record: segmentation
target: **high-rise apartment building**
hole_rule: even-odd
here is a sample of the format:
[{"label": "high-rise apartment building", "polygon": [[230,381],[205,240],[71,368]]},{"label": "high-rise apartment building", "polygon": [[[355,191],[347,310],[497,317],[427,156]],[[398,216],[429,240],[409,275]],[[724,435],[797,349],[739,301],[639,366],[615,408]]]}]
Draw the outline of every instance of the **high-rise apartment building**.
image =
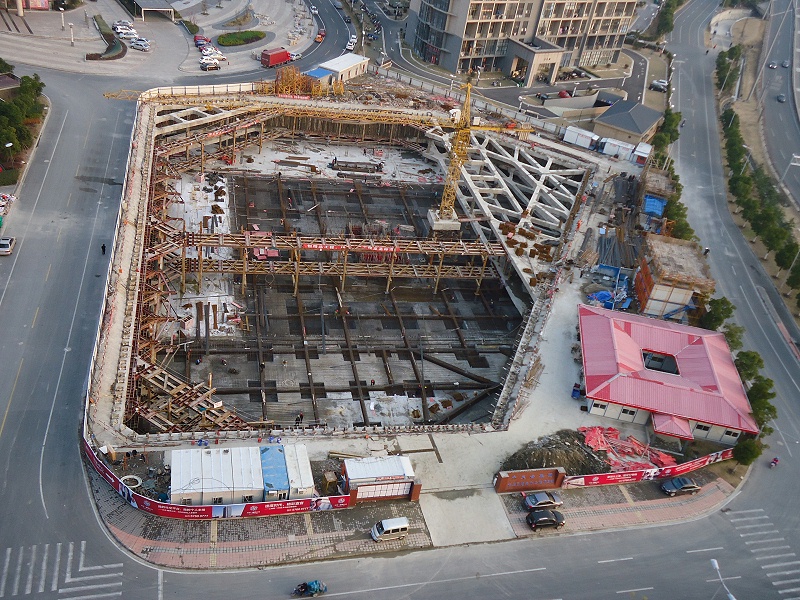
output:
[{"label": "high-rise apartment building", "polygon": [[528,86],[537,80],[554,81],[559,66],[587,66],[616,62],[634,16],[636,0],[590,0],[580,1],[546,0],[528,1],[411,0],[405,38],[418,58],[452,72],[501,71]]}]

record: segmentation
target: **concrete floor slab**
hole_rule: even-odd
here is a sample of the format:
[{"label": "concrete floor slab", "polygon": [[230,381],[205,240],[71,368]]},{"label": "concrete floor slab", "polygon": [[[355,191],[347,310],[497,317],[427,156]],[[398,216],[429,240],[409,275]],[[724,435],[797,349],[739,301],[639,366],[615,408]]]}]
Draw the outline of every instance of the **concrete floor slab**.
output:
[{"label": "concrete floor slab", "polygon": [[516,537],[507,517],[500,498],[492,489],[472,489],[421,494],[420,504],[433,545],[437,547],[479,542],[485,542],[512,539]]}]

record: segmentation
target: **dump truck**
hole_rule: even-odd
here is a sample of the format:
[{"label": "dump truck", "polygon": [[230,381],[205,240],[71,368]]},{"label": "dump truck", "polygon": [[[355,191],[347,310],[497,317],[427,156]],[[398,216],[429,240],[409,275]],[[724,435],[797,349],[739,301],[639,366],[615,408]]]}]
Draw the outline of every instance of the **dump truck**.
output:
[{"label": "dump truck", "polygon": [[291,61],[290,53],[284,48],[279,49],[265,50],[261,52],[261,66],[265,68],[271,68],[285,64]]}]

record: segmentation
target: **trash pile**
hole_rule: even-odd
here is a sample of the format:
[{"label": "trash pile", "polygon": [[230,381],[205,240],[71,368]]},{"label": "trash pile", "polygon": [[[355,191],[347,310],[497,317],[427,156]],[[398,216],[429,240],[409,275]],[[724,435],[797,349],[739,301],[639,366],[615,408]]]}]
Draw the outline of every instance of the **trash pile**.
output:
[{"label": "trash pile", "polygon": [[631,435],[624,440],[620,438],[620,432],[612,427],[580,427],[579,431],[584,435],[584,443],[595,451],[605,451],[612,472],[650,469],[677,465],[676,460],[670,455],[644,444]]}]

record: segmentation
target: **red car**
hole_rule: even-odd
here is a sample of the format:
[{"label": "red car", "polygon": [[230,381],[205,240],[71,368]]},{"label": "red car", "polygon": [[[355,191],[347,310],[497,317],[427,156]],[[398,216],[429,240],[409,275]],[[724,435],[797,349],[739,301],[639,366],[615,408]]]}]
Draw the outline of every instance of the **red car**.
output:
[{"label": "red car", "polygon": [[196,47],[199,47],[203,45],[211,43],[210,39],[204,36],[200,35],[195,35],[194,38],[194,42]]}]

